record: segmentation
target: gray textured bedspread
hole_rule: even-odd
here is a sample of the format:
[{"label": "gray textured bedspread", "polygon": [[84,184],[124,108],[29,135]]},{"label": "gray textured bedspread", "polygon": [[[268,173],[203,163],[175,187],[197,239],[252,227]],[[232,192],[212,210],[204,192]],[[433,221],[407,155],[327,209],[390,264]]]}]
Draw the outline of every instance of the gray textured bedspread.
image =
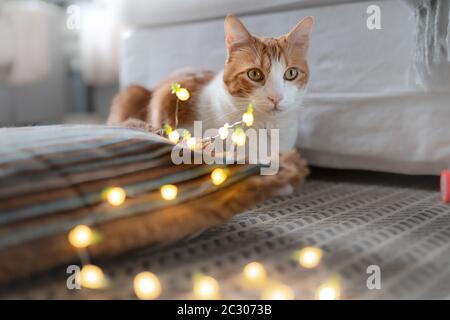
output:
[{"label": "gray textured bedspread", "polygon": [[[316,288],[334,274],[340,274],[343,299],[390,299],[421,298],[450,299],[450,207],[441,202],[438,190],[439,179],[435,177],[416,177],[354,171],[321,170],[315,169],[308,182],[289,196],[275,198],[236,217],[229,222],[169,246],[142,250],[108,261],[100,261],[106,272],[113,280],[114,286],[105,291],[67,290],[65,283],[65,270],[55,270],[34,279],[6,287],[1,290],[3,298],[134,298],[132,283],[133,276],[143,270],[150,270],[160,276],[163,288],[163,298],[187,298],[192,287],[192,275],[198,271],[214,276],[219,282],[223,298],[260,298],[258,290],[248,290],[240,286],[239,273],[248,261],[260,261],[267,267],[270,277],[290,285],[294,289],[296,299],[312,299]],[[318,268],[311,270],[303,269],[292,258],[292,252],[305,246],[320,246],[324,252],[323,260]],[[381,290],[369,290],[365,284],[369,275],[365,272],[370,265],[378,265],[381,271]]]}]

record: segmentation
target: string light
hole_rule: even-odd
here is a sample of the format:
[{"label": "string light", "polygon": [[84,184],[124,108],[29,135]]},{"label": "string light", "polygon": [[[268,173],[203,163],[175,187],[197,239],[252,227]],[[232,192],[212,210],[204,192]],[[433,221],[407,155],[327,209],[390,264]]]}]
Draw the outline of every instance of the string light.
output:
[{"label": "string light", "polygon": [[254,122],[253,109],[253,105],[251,104],[249,104],[247,110],[247,112],[243,114],[242,118],[242,122],[246,124],[248,127],[252,126]]},{"label": "string light", "polygon": [[304,248],[298,252],[298,261],[301,266],[305,268],[310,269],[314,268],[318,266],[321,260],[323,254],[321,249],[320,248],[312,247],[306,247]]},{"label": "string light", "polygon": [[236,145],[241,146],[245,145],[246,139],[246,135],[242,128],[239,127],[235,129],[232,135],[232,140]]},{"label": "string light", "polygon": [[[231,137],[233,142],[239,146],[245,145],[247,136],[240,125],[245,124],[248,128],[254,124],[253,107],[250,103],[246,111],[242,116],[242,120],[231,125],[227,123],[218,130],[218,135],[207,139],[211,141],[218,137],[223,140],[227,139],[231,128],[235,128]],[[156,299],[161,293],[161,285],[157,276],[149,272],[142,272],[136,276],[133,283],[136,296],[141,299]],[[80,272],[80,283],[83,287],[92,288],[100,288],[105,286],[106,280],[102,270],[96,265],[85,265]],[[211,299],[219,297],[219,284],[214,278],[207,276],[202,276],[194,281],[194,295],[201,299]],[[70,244],[77,248],[85,248],[92,244],[95,234],[88,226],[80,225],[71,230],[68,236]],[[166,124],[163,129],[158,130],[158,134],[165,135],[172,143],[177,144],[181,138],[191,150],[195,150],[198,143],[202,143],[203,139],[198,140],[190,135],[190,131],[184,130],[181,135],[177,130],[173,130],[171,126]],[[265,282],[267,274],[263,266],[258,262],[248,263],[243,272],[244,276],[249,282]],[[119,187],[113,187],[105,190],[102,194],[103,199],[113,206],[120,206],[125,202],[127,195],[124,189]],[[172,83],[171,91],[177,98],[175,112],[175,129],[178,128],[178,117],[179,101],[187,101],[190,97],[190,92],[185,88],[181,88],[179,83]],[[292,290],[286,286],[279,285],[266,291],[265,295],[276,299],[290,299],[294,296]],[[176,185],[165,185],[160,188],[160,194],[164,200],[175,200],[179,191]],[[221,168],[215,168],[210,175],[213,185],[221,185],[228,177],[228,172]]]},{"label": "string light", "polygon": [[107,202],[113,206],[119,206],[123,204],[126,198],[126,193],[124,189],[119,187],[112,187],[114,188],[109,188],[104,191],[104,198]]},{"label": "string light", "polygon": [[187,130],[183,130],[182,135],[183,140],[189,140],[187,139],[191,138],[191,133]]},{"label": "string light", "polygon": [[198,299],[215,299],[219,298],[219,285],[217,281],[217,280],[212,277],[203,275],[199,275],[194,278],[194,286],[193,290],[195,298]]},{"label": "string light", "polygon": [[155,299],[159,297],[162,291],[160,282],[157,276],[150,272],[142,272],[137,275],[134,279],[133,284],[135,293],[138,298],[142,300],[151,300]]},{"label": "string light", "polygon": [[[217,138],[218,137],[224,141],[229,135],[229,129],[236,127],[232,135],[232,140],[236,145],[241,146],[245,145],[246,141],[246,135],[242,128],[237,126],[244,124],[248,127],[252,126],[254,122],[253,105],[249,103],[247,110],[242,116],[242,120],[230,125],[227,123],[218,130],[218,135],[208,138],[208,143]],[[182,88],[179,83],[175,82],[171,84],[171,93],[176,95],[177,99],[175,109],[175,126],[178,127],[178,117],[179,101],[187,101],[190,97],[190,93],[186,88]],[[190,150],[195,150],[198,143],[203,141],[203,138],[198,141],[193,137],[189,133],[186,129],[182,136],[184,141]],[[170,126],[166,124],[164,132],[171,142],[178,143],[180,138],[179,134],[174,132]]]},{"label": "string light", "polygon": [[227,174],[226,170],[225,170],[221,168],[217,168],[212,171],[211,176],[212,183],[215,185],[219,185],[223,183],[227,178],[228,174]]},{"label": "string light", "polygon": [[81,286],[92,289],[98,289],[104,287],[106,282],[104,274],[102,270],[98,266],[92,265],[86,265],[84,266],[83,266],[80,272],[80,282]]},{"label": "string light", "polygon": [[[245,145],[247,137],[241,125],[249,127],[254,124],[253,105],[249,104],[247,110],[242,116],[242,120],[231,125],[227,123],[218,130],[218,135],[207,139],[210,141],[218,137],[223,140],[227,139],[230,133],[229,129],[235,128],[231,136],[232,141],[239,146]],[[142,272],[135,276],[133,284],[136,296],[141,299],[155,299],[161,295],[161,285],[157,276],[149,272]],[[193,291],[196,298],[201,299],[214,299],[219,297],[219,284],[213,277],[203,275],[195,278]],[[106,280],[102,270],[96,265],[85,265],[80,272],[80,283],[83,287],[92,288],[100,288],[105,286]],[[85,248],[93,243],[93,232],[88,226],[80,225],[69,232],[69,241],[74,247]],[[245,281],[252,283],[264,283],[267,279],[267,273],[263,265],[257,262],[251,262],[244,267],[243,274]],[[165,125],[165,129],[160,129],[159,134],[165,134],[172,143],[177,144],[182,139],[190,149],[194,150],[199,142],[185,129],[181,136],[177,130],[173,130],[170,125]],[[291,288],[282,284],[275,284],[265,289],[262,294],[263,299],[282,299],[286,300],[295,298]],[[115,207],[123,204],[127,196],[125,190],[119,187],[105,189],[103,196],[104,200]],[[177,101],[175,115],[175,128],[178,128],[178,101],[187,101],[190,97],[190,92],[185,88],[181,88],[179,83],[172,83],[171,87],[172,93],[176,95]],[[220,185],[228,178],[228,172],[221,168],[215,168],[210,175],[213,185]],[[168,184],[161,187],[160,192],[163,199],[168,200],[176,199],[178,192],[177,186]],[[323,291],[329,295],[330,291]]]},{"label": "string light", "polygon": [[340,281],[339,276],[334,276],[329,280],[325,283],[318,287],[316,291],[316,299],[319,300],[336,300],[340,299]]},{"label": "string light", "polygon": [[93,232],[91,228],[85,225],[78,225],[70,231],[68,236],[69,242],[71,245],[77,248],[85,248],[91,245],[93,241]]},{"label": "string light", "polygon": [[172,132],[168,135],[170,141],[175,144],[177,144],[179,142],[180,136],[179,132],[175,130],[174,131],[170,131]]},{"label": "string light", "polygon": [[218,133],[221,140],[225,140],[228,137],[229,133],[229,125],[227,122],[223,127],[219,128]]},{"label": "string light", "polygon": [[[230,125],[227,123],[217,131],[219,135],[207,138],[209,142],[218,137],[224,141],[229,135],[229,129],[244,124],[248,127],[252,126],[254,122],[253,105],[250,103],[247,108],[247,110],[242,116],[242,120]],[[186,88],[182,88],[179,83],[175,82],[171,84],[171,93],[176,95],[177,97],[175,112],[175,121],[176,127],[178,127],[178,117],[179,101],[187,101],[190,97],[190,93]],[[232,134],[232,140],[236,145],[241,146],[245,145],[246,141],[246,135],[242,128],[237,127]],[[195,150],[199,141],[192,137],[189,132],[185,130],[183,134],[183,140],[191,150]],[[170,126],[166,124],[164,132],[171,142],[178,143],[180,138],[179,134],[174,132]],[[189,135],[185,135],[186,131]],[[200,139],[201,142],[204,139]]]},{"label": "string light", "polygon": [[180,84],[175,82],[171,84],[171,93],[176,95],[179,100],[182,101],[186,101],[190,98],[190,94],[189,92],[186,88],[182,88]]},{"label": "string light", "polygon": [[318,299],[321,300],[336,300],[338,299],[338,295],[335,289],[336,288],[328,287],[322,287],[318,292]]},{"label": "string light", "polygon": [[189,149],[194,150],[196,147],[197,141],[195,137],[191,137],[186,140],[186,143]]},{"label": "string light", "polygon": [[243,122],[248,126],[252,126],[254,122],[254,118],[253,114],[248,113],[244,113],[242,119]]},{"label": "string light", "polygon": [[293,300],[294,298],[294,294],[293,290],[289,287],[285,285],[281,284],[276,284],[268,287],[262,292],[262,299],[265,300]]},{"label": "string light", "polygon": [[[274,282],[266,287],[268,279],[266,270],[260,262],[250,262],[243,269],[243,278],[249,284],[266,286],[262,292],[261,297],[266,300],[294,300],[294,292],[289,286]],[[158,298],[161,294],[161,284],[157,276],[150,272],[141,272],[135,276],[133,283],[135,293],[138,298],[149,300]],[[229,135],[229,129],[235,128],[231,136],[232,141],[239,146],[245,145],[247,137],[241,125],[245,124],[248,128],[254,124],[253,106],[249,104],[247,111],[242,116],[242,120],[231,125],[227,123],[218,130],[218,135],[208,139],[212,140],[218,137],[223,140],[227,139]],[[218,281],[210,276],[201,275],[194,278],[193,294],[198,299],[215,299],[220,297]],[[95,265],[88,264],[82,267],[79,278],[80,285],[87,288],[98,289],[106,286],[107,280],[101,268]],[[79,225],[72,229],[68,234],[69,243],[76,248],[85,248],[91,245],[94,241],[96,233],[87,225]],[[321,248],[306,247],[295,253],[300,265],[305,268],[314,268],[319,265],[323,254]],[[338,276],[333,278],[316,289],[315,297],[320,300],[335,300],[340,299],[340,285]],[[181,137],[190,149],[195,149],[198,141],[185,129],[181,136],[177,130],[173,130],[169,125],[165,125],[165,133],[170,141],[175,144],[179,142]],[[125,190],[119,187],[113,187],[105,190],[102,195],[108,203],[114,206],[119,206],[123,204],[127,196]],[[228,177],[228,171],[222,168],[216,168],[211,173],[211,180],[214,185],[221,185]],[[163,199],[168,200],[176,199],[178,192],[177,186],[169,184],[161,187],[160,192]],[[190,99],[190,92],[175,82],[172,86],[172,91],[181,102]]]},{"label": "string light", "polygon": [[165,185],[160,188],[160,190],[161,196],[166,200],[174,200],[177,196],[178,192],[178,188],[174,185]]},{"label": "string light", "polygon": [[180,88],[176,93],[177,98],[181,101],[186,101],[190,98],[190,94],[188,90],[184,88]]},{"label": "string light", "polygon": [[246,265],[243,270],[243,276],[247,283],[254,284],[260,284],[266,281],[267,277],[267,273],[264,267],[261,263],[257,262],[251,262]]}]

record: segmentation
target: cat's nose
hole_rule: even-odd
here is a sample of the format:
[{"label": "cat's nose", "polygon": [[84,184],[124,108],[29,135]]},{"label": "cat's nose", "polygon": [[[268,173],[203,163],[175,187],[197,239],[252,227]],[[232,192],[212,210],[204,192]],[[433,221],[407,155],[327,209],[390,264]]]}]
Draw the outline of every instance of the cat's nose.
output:
[{"label": "cat's nose", "polygon": [[277,95],[271,95],[266,98],[274,104],[274,107],[278,107],[277,106],[282,99],[284,97]]}]

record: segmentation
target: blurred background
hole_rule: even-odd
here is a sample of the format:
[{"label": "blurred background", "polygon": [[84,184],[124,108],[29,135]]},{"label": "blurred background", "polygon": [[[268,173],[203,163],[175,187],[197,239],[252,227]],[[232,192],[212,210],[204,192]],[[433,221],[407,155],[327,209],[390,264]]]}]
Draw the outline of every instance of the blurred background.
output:
[{"label": "blurred background", "polygon": [[115,0],[96,1],[92,0],[47,0],[43,1],[33,0],[0,0],[0,40],[1,44],[0,55],[0,126],[45,124],[81,122],[86,123],[104,122],[111,100],[118,88],[118,43],[120,26],[116,21],[114,12]]}]

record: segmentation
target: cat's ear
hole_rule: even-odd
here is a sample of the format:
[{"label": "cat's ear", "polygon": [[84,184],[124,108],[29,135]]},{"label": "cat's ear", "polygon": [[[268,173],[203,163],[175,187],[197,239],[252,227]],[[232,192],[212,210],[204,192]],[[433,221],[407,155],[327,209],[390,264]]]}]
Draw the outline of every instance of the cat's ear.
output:
[{"label": "cat's ear", "polygon": [[313,25],[313,19],[311,16],[307,16],[309,17],[306,17],[297,24],[286,36],[287,40],[291,43],[297,46],[301,46],[303,50],[307,51],[309,44],[310,33],[311,33]]},{"label": "cat's ear", "polygon": [[245,43],[251,40],[252,36],[240,20],[236,17],[232,15],[228,15],[225,20],[224,26],[225,28],[225,39],[227,50],[230,51],[232,47],[238,44]]}]

